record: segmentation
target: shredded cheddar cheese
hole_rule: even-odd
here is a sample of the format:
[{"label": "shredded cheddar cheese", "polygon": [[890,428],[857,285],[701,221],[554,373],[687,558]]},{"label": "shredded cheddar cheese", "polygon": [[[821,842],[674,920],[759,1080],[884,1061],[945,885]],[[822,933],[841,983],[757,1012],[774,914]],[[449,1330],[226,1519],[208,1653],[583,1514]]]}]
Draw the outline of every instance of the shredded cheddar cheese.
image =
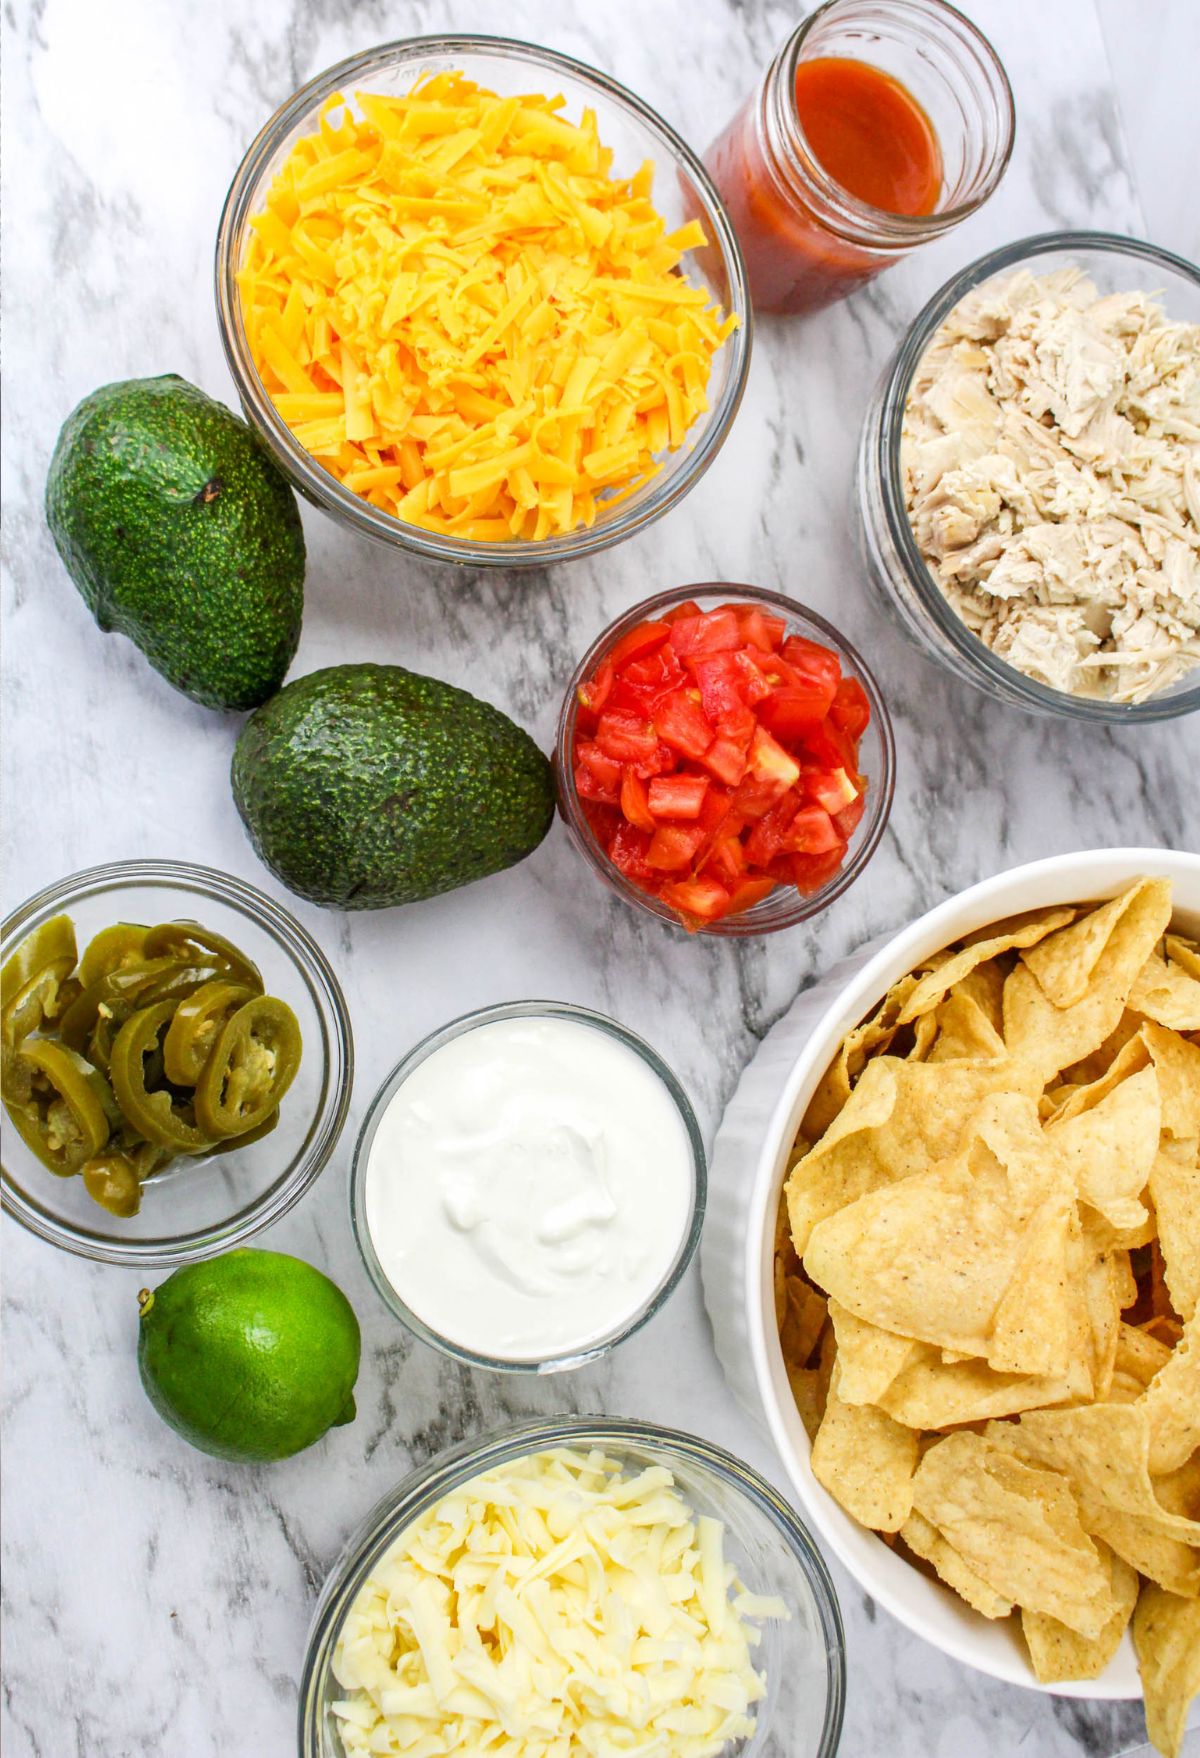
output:
[{"label": "shredded cheddar cheese", "polygon": [[761,1634],[752,1620],[788,1618],[781,1599],[746,1592],[724,1554],[721,1522],[692,1513],[667,1469],[651,1466],[629,1477],[605,1454],[555,1449],[485,1473],[453,1492],[399,1537],[362,1587],[346,1616],[335,1646],[333,1672],[345,1695],[331,1705],[346,1758],[391,1754],[420,1758],[489,1753],[509,1758],[614,1758],[711,1758],[751,1735],[766,1683],[751,1659]]},{"label": "shredded cheddar cheese", "polygon": [[590,108],[575,125],[560,115],[562,97],[497,96],[454,72],[429,76],[403,98],[358,92],[356,116],[340,94],[323,106],[317,131],[297,140],[256,217],[238,280],[249,347],[266,389],[298,441],[349,489],[402,521],[475,540],[540,539],[594,523],[600,502],[633,492],[684,439],[705,403],[712,356],[735,324],[677,269],[683,255],[706,241],[694,219],[669,235],[651,200],[652,166],[647,162],[631,179],[614,178]]}]

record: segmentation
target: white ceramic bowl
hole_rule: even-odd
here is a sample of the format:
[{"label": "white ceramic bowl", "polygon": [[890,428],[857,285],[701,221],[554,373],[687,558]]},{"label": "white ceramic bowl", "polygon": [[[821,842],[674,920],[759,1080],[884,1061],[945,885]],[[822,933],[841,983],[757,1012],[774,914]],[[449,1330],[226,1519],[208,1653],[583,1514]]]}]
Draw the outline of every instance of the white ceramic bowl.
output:
[{"label": "white ceramic bowl", "polygon": [[1141,874],[1164,875],[1173,882],[1176,918],[1191,934],[1200,931],[1200,855],[1147,848],[1123,848],[1057,856],[1009,870],[948,899],[896,935],[876,941],[840,963],[804,993],[765,1039],[728,1105],[714,1145],[709,1174],[708,1215],[700,1252],[705,1295],[721,1363],[739,1401],[770,1431],[806,1518],[867,1593],[910,1629],[959,1661],[1007,1682],[1064,1696],[1116,1699],[1142,1696],[1129,1636],[1099,1679],[1038,1687],[1013,1623],[987,1621],[941,1584],[926,1577],[847,1515],[812,1475],[810,1445],[789,1389],[775,1321],[773,1289],[774,1226],[790,1148],[809,1100],[844,1033],[873,1009],[891,985],[924,958],[962,936],[1012,913],[1054,904],[1105,899]]}]

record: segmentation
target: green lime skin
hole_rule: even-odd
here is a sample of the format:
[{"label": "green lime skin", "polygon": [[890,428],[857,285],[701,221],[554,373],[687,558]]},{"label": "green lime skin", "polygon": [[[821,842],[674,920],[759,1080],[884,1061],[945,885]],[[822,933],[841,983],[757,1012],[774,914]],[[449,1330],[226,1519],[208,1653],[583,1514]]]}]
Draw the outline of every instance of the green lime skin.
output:
[{"label": "green lime skin", "polygon": [[106,384],[83,400],[64,423],[52,458],[46,488],[46,515],[60,558],[102,630],[125,633],[169,683],[202,705],[226,711],[251,710],[280,686],[297,647],[302,621],[306,547],[293,491],[246,424],[221,404],[176,375]]},{"label": "green lime skin", "polygon": [[141,1293],[138,1360],[144,1390],[161,1417],[194,1447],[223,1459],[252,1463],[282,1460],[314,1444],[330,1427],[354,1420],[354,1392],[362,1344],[356,1315],[337,1285],[315,1268],[293,1256],[257,1249],[238,1249],[175,1271],[158,1289]]},{"label": "green lime skin", "polygon": [[231,764],[234,799],[255,850],[282,883],[310,901],[343,910],[390,907],[421,900],[483,878],[523,860],[544,839],[553,818],[555,798],[552,767],[529,735],[495,707],[448,683],[392,665],[361,663],[325,668],[292,681],[246,720]]}]

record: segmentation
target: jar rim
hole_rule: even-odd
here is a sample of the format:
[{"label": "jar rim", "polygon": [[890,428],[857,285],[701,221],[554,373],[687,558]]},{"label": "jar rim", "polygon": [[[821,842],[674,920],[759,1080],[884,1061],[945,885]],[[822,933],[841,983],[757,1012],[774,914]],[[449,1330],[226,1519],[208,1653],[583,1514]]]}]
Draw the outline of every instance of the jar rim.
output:
[{"label": "jar rim", "polygon": [[1011,83],[995,49],[975,24],[947,0],[868,0],[869,7],[947,28],[972,52],[994,100],[1000,132],[989,170],[974,194],[954,206],[924,215],[895,214],[857,198],[824,168],[808,140],[793,99],[797,68],[815,30],[835,12],[845,9],[854,0],[827,0],[801,21],[770,64],[764,84],[760,121],[764,123],[771,168],[794,193],[798,184],[805,194],[821,201],[820,224],[846,241],[875,250],[902,253],[942,235],[971,215],[992,195],[1005,174],[1015,143],[1016,113]]}]

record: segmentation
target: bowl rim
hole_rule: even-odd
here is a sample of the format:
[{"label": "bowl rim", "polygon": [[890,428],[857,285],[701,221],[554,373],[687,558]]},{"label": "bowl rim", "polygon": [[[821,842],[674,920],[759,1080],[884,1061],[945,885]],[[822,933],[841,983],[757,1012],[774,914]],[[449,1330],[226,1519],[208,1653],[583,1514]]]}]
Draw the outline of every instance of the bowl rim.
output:
[{"label": "bowl rim", "polygon": [[[410,550],[426,559],[476,567],[532,568],[597,553],[645,528],[673,508],[703,476],[724,443],[745,393],[752,348],[753,318],[745,266],[737,236],[715,186],[699,156],[656,110],[613,77],[571,56],[521,39],[477,33],[437,33],[394,40],[348,56],[309,79],[266,120],[246,150],[227,191],[217,231],[214,272],[218,326],[226,359],[244,415],[288,478],[306,499],[377,542]],[[298,444],[266,393],[248,350],[237,287],[235,252],[245,230],[262,173],[287,131],[342,87],[390,63],[460,54],[494,55],[563,74],[593,90],[646,127],[662,154],[655,167],[678,164],[701,193],[713,235],[708,247],[717,249],[730,284],[726,309],[739,323],[721,347],[731,349],[729,377],[700,439],[668,455],[679,467],[664,466],[651,482],[659,484],[640,503],[631,501],[611,520],[546,539],[488,543],[433,532],[397,519],[350,491]]]},{"label": "bowl rim", "polygon": [[[888,825],[895,791],[896,743],[890,713],[878,682],[854,645],[826,618],[799,601],[773,589],[736,581],[696,581],[644,598],[619,615],[598,634],[578,662],[565,689],[555,733],[553,763],[559,809],[570,838],[597,877],[629,903],[676,932],[692,938],[749,938],[797,926],[826,910],[858,878],[875,853]],[[766,606],[820,635],[863,686],[880,743],[880,775],[867,797],[872,816],[863,818],[868,830],[850,856],[822,888],[807,896],[782,885],[750,909],[689,931],[671,907],[637,887],[613,866],[593,835],[583,815],[574,781],[571,747],[579,705],[578,690],[612,646],[629,628],[677,605],[707,595]],[[793,891],[778,919],[766,919],[779,892]]]},{"label": "bowl rim", "polygon": [[911,380],[938,327],[965,296],[997,274],[1045,256],[1075,252],[1138,260],[1190,282],[1200,291],[1200,267],[1164,248],[1123,234],[1089,230],[1059,230],[1026,236],[984,253],[951,276],[921,308],[883,372],[878,399],[878,415],[868,411],[863,440],[875,446],[884,523],[902,568],[919,602],[978,682],[1000,689],[1004,696],[1038,712],[1112,725],[1151,723],[1200,709],[1200,676],[1194,684],[1149,697],[1142,703],[1120,703],[1070,694],[1047,686],[999,658],[968,628],[943,595],[919,550],[905,506],[901,464],[903,418]]},{"label": "bowl rim", "polygon": [[0,932],[6,952],[21,938],[29,921],[57,908],[69,911],[73,902],[137,886],[189,892],[211,898],[250,917],[282,947],[307,986],[321,1020],[323,1071],[317,1133],[289,1174],[237,1216],[182,1234],[123,1241],[73,1226],[54,1217],[26,1197],[0,1165],[0,1208],[34,1235],[51,1244],[92,1261],[147,1268],[174,1266],[206,1258],[240,1244],[282,1218],[299,1202],[329,1162],[341,1136],[349,1110],[354,1070],[353,1034],[348,1008],[338,979],[318,943],[287,908],[245,880],[205,865],[168,859],[140,858],[89,866],[41,888],[5,917]]},{"label": "bowl rim", "polygon": [[[418,1338],[460,1363],[501,1373],[543,1375],[572,1370],[603,1357],[648,1324],[672,1297],[697,1252],[707,1206],[708,1161],[701,1129],[687,1092],[676,1074],[654,1046],[613,1017],[571,1002],[523,999],[481,1007],[451,1019],[416,1042],[383,1079],[366,1112],[353,1150],[348,1191],[351,1228],[368,1276],[389,1311]],[[647,1299],[629,1318],[592,1343],[539,1358],[509,1358],[485,1355],[453,1340],[429,1325],[403,1298],[382,1267],[371,1236],[366,1207],[366,1190],[371,1150],[381,1118],[402,1084],[415,1069],[449,1042],[476,1029],[501,1020],[539,1018],[564,1019],[604,1032],[626,1046],[656,1075],[672,1101],[684,1127],[691,1156],[690,1209],[675,1255]]]},{"label": "bowl rim", "polygon": [[299,1758],[321,1758],[319,1695],[336,1643],[336,1632],[370,1570],[402,1531],[460,1484],[485,1471],[536,1452],[587,1444],[669,1451],[715,1473],[766,1516],[797,1559],[813,1593],[826,1653],[826,1710],[820,1745],[811,1758],[834,1758],[840,1741],[846,1696],[845,1635],[837,1593],[827,1564],[810,1532],[783,1495],[750,1464],[718,1444],[686,1431],[616,1415],[566,1414],[523,1419],[462,1440],[418,1466],[379,1499],[352,1531],[323,1583],[310,1623],[298,1694],[297,1732]]},{"label": "bowl rim", "polygon": [[[876,944],[876,949],[849,981],[838,985],[808,1031],[766,1123],[752,1176],[743,1237],[739,1241],[745,1297],[744,1317],[757,1395],[771,1438],[807,1518],[860,1587],[909,1630],[955,1660],[1002,1681],[1052,1695],[1115,1700],[1135,1699],[1142,1693],[1105,1685],[1104,1674],[1093,1680],[1040,1683],[1014,1640],[1011,1661],[975,1651],[973,1631],[988,1622],[953,1595],[965,1618],[961,1640],[935,1630],[911,1599],[864,1569],[845,1540],[844,1524],[884,1548],[881,1538],[852,1521],[811,1473],[811,1448],[794,1407],[787,1409],[779,1392],[786,1379],[777,1328],[768,1324],[768,1305],[773,1314],[773,1291],[766,1265],[774,1235],[775,1215],[795,1130],[794,1119],[827,1066],[840,1038],[915,960],[978,927],[1003,918],[1005,896],[1024,886],[1054,879],[1084,895],[1091,884],[1101,896],[1144,872],[1191,880],[1200,899],[1200,854],[1165,848],[1121,846],[1054,855],[1006,869],[949,896]],[[952,1590],[930,1580],[927,1585],[950,1597]],[[928,1579],[908,1566],[916,1579]]]}]

